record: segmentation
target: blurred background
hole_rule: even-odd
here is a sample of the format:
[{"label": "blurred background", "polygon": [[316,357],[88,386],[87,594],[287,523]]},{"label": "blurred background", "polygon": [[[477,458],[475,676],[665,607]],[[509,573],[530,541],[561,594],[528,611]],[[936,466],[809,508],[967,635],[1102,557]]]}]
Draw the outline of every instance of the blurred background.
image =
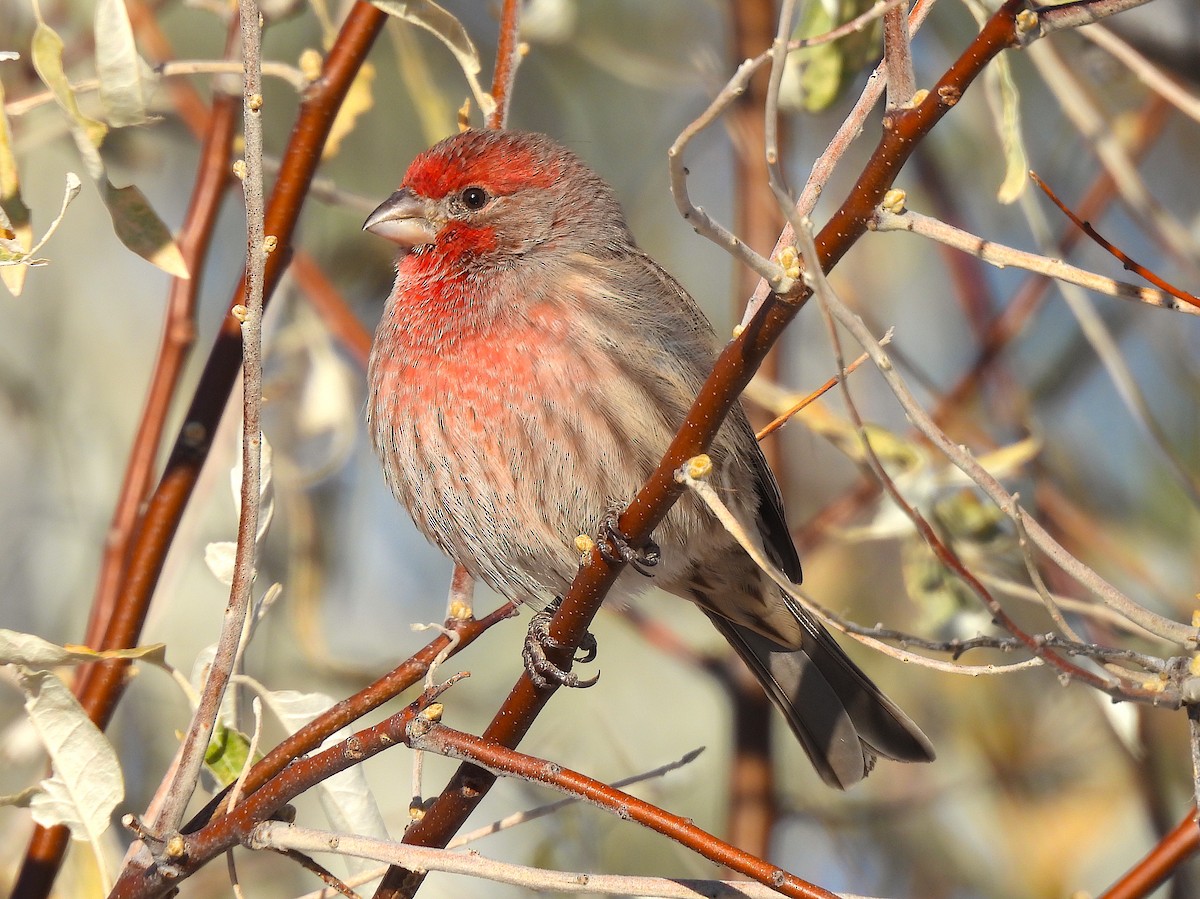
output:
[{"label": "blurred background", "polygon": [[[1188,622],[1197,594],[1200,320],[1098,295],[1076,301],[1012,268],[999,270],[906,233],[868,234],[832,272],[832,284],[878,334],[895,327],[891,353],[927,409],[938,408],[976,370],[942,422],[950,435],[979,454],[1022,446],[998,474],[1064,545],[1143,606]],[[1122,704],[1040,668],[996,677],[955,677],[850,647],[857,660],[928,732],[940,754],[932,767],[888,764],[847,795],[824,789],[779,721],[773,721],[774,808],[764,806],[771,861],[830,889],[899,897],[1046,897],[1100,892],[1184,815],[1193,789],[1185,715]],[[0,626],[68,644],[82,639],[106,534],[160,336],[168,276],[121,246],[93,185],[87,182],[17,297],[0,295]],[[278,581],[284,592],[250,647],[247,671],[271,688],[349,695],[430,640],[410,625],[442,620],[451,565],[423,540],[388,492],[363,430],[365,370],[309,303],[311,284],[291,272],[266,317],[265,434],[274,449],[275,516],[262,550],[257,592]],[[754,281],[680,219],[668,191],[666,150],[747,56],[767,48],[774,25],[770,2],[530,0],[510,126],[546,132],[571,147],[615,187],[637,240],[690,290],[723,334],[737,322]],[[1199,284],[1197,121],[1164,104],[1122,63],[1079,33],[1061,33],[1046,43],[1080,82],[1101,123],[1100,135],[1082,136],[1033,53],[1007,53],[1020,120],[1006,133],[996,126],[1002,86],[977,83],[916,153],[900,177],[910,207],[997,242],[1044,253],[1072,227],[1029,183],[1016,201],[998,200],[1006,174],[1005,138],[1019,133],[1030,166],[1072,205],[1103,177],[1095,142],[1102,136],[1129,153],[1159,218],[1183,238],[1174,248],[1117,197],[1091,221],[1136,260],[1185,289]],[[732,693],[702,660],[725,654],[721,640],[688,604],[650,592],[633,609],[605,611],[597,620],[599,685],[557,695],[521,748],[606,781],[644,771],[705,746],[698,761],[634,791],[718,834],[729,834],[734,757]],[[845,404],[838,392],[767,440],[814,599],[851,619],[939,639],[995,632],[978,601],[940,566],[850,453]],[[452,132],[468,89],[454,58],[427,31],[393,21],[373,49],[359,117],[318,173],[331,190],[309,198],[296,238],[366,329],[373,329],[392,281],[393,246],[360,231],[365,214],[393,190],[417,152]],[[239,419],[235,400],[173,546],[142,641],[167,643],[169,661],[186,673],[216,635],[228,590],[204,566],[206,544],[235,538],[236,508],[228,486]],[[886,461],[973,569],[1016,588],[1029,583],[1011,526],[974,493],[944,478],[946,462],[916,440],[884,382],[866,365],[850,378],[856,402],[888,447]],[[476,844],[484,855],[554,868],[685,877],[718,877],[712,866],[672,843],[589,807],[575,807]],[[688,148],[691,197],[767,254],[778,231],[757,136],[762,109],[754,92]],[[880,50],[872,30],[856,47],[799,67],[787,81],[784,170],[796,192],[861,91]],[[172,229],[183,219],[199,144],[161,90],[154,123],[113,130],[102,150],[113,183],[135,183]],[[124,765],[127,812],[144,809],[190,715],[180,691],[157,669],[141,669],[108,732]],[[66,171],[83,172],[63,114],[52,103],[8,113],[23,195],[39,234],[57,212]],[[526,617],[503,624],[448,665],[473,675],[447,697],[447,723],[478,733],[518,676]],[[170,442],[241,271],[245,246],[244,208],[232,189],[202,278],[196,342],[167,431]],[[1111,22],[1195,97],[1198,50],[1195,2],[1159,0]],[[810,303],[782,342],[766,380],[803,395],[838,371],[825,323]],[[146,8],[176,60],[221,58],[225,6],[167,1]],[[967,6],[941,2],[913,41],[918,86],[931,86],[978,30]],[[0,794],[35,783],[44,762],[23,723],[21,694],[7,677],[0,683]],[[43,91],[26,53],[36,19],[24,0],[0,0],[0,47],[23,55],[0,65],[7,104]],[[294,5],[268,27],[263,57],[296,66],[304,50],[322,49],[322,6]],[[67,72],[78,81],[94,75],[90,3],[43,2],[40,13],[65,40]],[[409,759],[399,750],[369,761],[365,770],[393,837],[407,822]],[[286,861],[240,853],[239,864],[255,895],[294,895],[317,884]],[[818,227],[844,197],[880,133],[876,110],[832,177],[813,216]],[[264,115],[268,157],[283,152],[299,99],[291,85],[268,77]],[[495,52],[497,3],[445,2],[478,45],[487,82]],[[27,810],[0,807],[0,883],[18,866],[30,827]],[[555,798],[521,783],[500,783],[473,820],[481,823]],[[508,896],[516,889],[434,874],[425,895]],[[74,847],[60,895],[91,895],[96,881],[87,852]],[[1161,653],[1101,619],[1079,618],[1088,640]],[[1068,260],[1111,277],[1135,277],[1086,239]],[[1013,615],[1033,631],[1051,628],[1037,604],[1000,592]],[[225,895],[224,866],[210,865],[183,894]],[[1105,330],[1127,380],[1103,365],[1087,329]],[[428,759],[425,791],[436,793],[452,765]],[[1043,565],[1050,589],[1085,599],[1073,582]],[[1195,895],[1194,871],[1159,895]],[[323,826],[314,802],[300,800],[301,820]],[[196,75],[190,80],[207,99],[214,76]],[[1139,391],[1145,410],[1130,412],[1128,384]],[[481,588],[476,606],[485,612],[499,602]],[[980,652],[964,663],[1014,660]],[[679,644],[653,637],[663,625]],[[80,100],[95,115],[95,92]]]}]

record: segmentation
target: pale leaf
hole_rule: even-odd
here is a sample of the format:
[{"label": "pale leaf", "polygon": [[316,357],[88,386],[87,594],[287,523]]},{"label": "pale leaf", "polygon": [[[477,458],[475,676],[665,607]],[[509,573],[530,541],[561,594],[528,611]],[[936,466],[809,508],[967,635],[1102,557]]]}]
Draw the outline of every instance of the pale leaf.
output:
[{"label": "pale leaf", "polygon": [[39,20],[32,43],[32,54],[36,70],[72,121],[72,133],[88,173],[96,183],[113,222],[114,230],[120,240],[135,253],[175,277],[188,278],[189,274],[183,258],[169,230],[153,210],[144,195],[136,186],[115,187],[108,178],[98,150],[107,132],[107,125],[83,115],[62,66],[62,41],[55,32]]},{"label": "pale leaf", "polygon": [[226,586],[232,586],[235,565],[236,543],[228,541],[220,541],[207,544],[205,548],[204,560],[210,571],[218,581]]},{"label": "pale leaf", "polygon": [[138,125],[150,120],[147,110],[149,95],[154,86],[156,77],[154,73],[138,53],[124,0],[97,0],[94,29],[97,71],[100,83],[100,97],[110,124],[115,127]]},{"label": "pale leaf", "polygon": [[[389,839],[385,823],[364,776],[362,767],[355,765],[321,782],[318,788],[318,797],[332,830],[339,832],[348,832],[381,839]],[[254,684],[266,707],[277,717],[290,736],[330,708],[334,702],[331,697],[318,693],[303,693],[288,690],[269,692]],[[350,736],[350,731],[343,727],[324,741],[319,749],[327,748]],[[366,867],[348,859],[352,870],[358,871]]]},{"label": "pale leaf", "polygon": [[1019,199],[1029,180],[1027,176],[1030,166],[1022,138],[1020,122],[1020,100],[1017,87],[1013,78],[1008,57],[1001,53],[985,71],[985,76],[997,87],[999,108],[997,118],[997,125],[1004,149],[1005,175],[997,194],[998,201],[1009,205]]},{"label": "pale leaf", "polygon": [[[1008,56],[1001,53],[984,71],[984,89],[1004,151],[1005,174],[997,193],[998,202],[1011,204],[1021,197],[1028,181],[1027,174],[1030,168],[1021,133],[1018,89],[1013,78]],[[977,0],[966,0],[965,4],[979,26],[983,27],[993,12]]]},{"label": "pale leaf", "polygon": [[42,792],[32,799],[30,805],[33,819],[42,826],[66,825],[74,839],[89,841],[99,852],[99,838],[109,826],[113,812],[123,797],[123,781],[116,753],[64,684],[54,674],[23,669],[19,674],[19,682],[26,696],[25,708],[51,760],[52,776],[41,783]]}]

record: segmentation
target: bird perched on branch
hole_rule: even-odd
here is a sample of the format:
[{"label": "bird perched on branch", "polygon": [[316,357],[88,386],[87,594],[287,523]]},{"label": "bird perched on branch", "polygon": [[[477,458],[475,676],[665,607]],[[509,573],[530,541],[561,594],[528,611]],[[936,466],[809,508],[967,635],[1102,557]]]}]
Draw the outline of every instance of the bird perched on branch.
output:
[{"label": "bird perched on branch", "polygon": [[[612,189],[571,152],[541,134],[471,130],[444,140],[414,159],[400,188],[371,214],[364,228],[401,246],[396,281],[375,336],[369,367],[368,427],[391,488],[424,534],[470,573],[509,599],[542,607],[565,593],[579,568],[578,535],[596,533],[608,513],[630,501],[662,457],[718,356],[719,344],[711,327],[686,291],[634,243]],[[910,762],[932,761],[933,749],[921,730],[849,659],[819,622],[776,587],[696,497],[684,495],[654,533],[662,554],[653,572],[656,585],[699,606],[747,664],[785,717],[824,781],[842,789],[864,778],[879,756]],[[712,483],[742,522],[757,529],[773,562],[797,584],[802,570],[784,519],[781,496],[740,406],[724,422],[711,448]],[[646,581],[627,569],[616,590],[636,593]]]}]

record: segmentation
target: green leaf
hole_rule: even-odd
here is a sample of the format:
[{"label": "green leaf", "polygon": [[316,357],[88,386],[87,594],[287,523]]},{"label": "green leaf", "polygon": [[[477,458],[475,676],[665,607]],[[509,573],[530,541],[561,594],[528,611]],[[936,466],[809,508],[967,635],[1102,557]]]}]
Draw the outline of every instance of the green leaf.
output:
[{"label": "green leaf", "polygon": [[[235,782],[245,767],[250,747],[250,738],[218,720],[216,724],[205,755],[205,765],[223,787]],[[255,760],[261,759],[261,754],[257,754]]]},{"label": "green leaf", "polygon": [[[880,55],[881,23],[877,18],[868,27],[838,39],[796,51],[789,55],[779,100],[784,108],[814,112],[820,112],[832,105],[844,89],[866,65]],[[826,0],[804,4],[799,23],[791,36],[795,39],[819,36],[860,15],[872,6],[872,0]]]}]

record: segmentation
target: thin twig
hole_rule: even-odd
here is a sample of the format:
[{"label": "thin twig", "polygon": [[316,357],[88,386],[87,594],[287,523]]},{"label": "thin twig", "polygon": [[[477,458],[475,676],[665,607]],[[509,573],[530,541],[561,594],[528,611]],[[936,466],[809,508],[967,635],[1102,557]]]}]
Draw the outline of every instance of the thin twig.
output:
[{"label": "thin twig", "polygon": [[1148,3],[1151,0],[1078,0],[1053,7],[1047,6],[1038,8],[1036,30],[1030,28],[1025,37],[1027,41],[1061,30],[1075,28],[1097,22],[1103,19]]},{"label": "thin twig", "polygon": [[[1200,505],[1200,482],[1172,447],[1170,437],[1158,420],[1122,354],[1118,342],[1089,298],[1076,287],[1060,283],[1058,289],[1113,384],[1122,403],[1132,418],[1147,436],[1165,463],[1171,475],[1196,505]],[[1043,244],[1048,243],[1046,224],[1039,208],[1028,198],[1022,198],[1021,207]],[[1045,184],[1031,173],[1039,185],[1050,194],[1056,204],[1065,209]],[[1200,301],[1193,297],[1186,307],[1200,313]],[[1183,297],[1181,293],[1171,289],[1173,295]],[[1074,214],[1067,211],[1068,215],[1074,219]]]},{"label": "thin twig", "polygon": [[[568,798],[513,814],[455,838],[447,845],[446,849],[455,849],[511,828],[555,813],[563,808],[574,804],[579,800]],[[656,779],[690,764],[704,751],[702,747],[686,754],[678,760],[656,768],[613,781],[610,785],[619,789],[649,780]]]},{"label": "thin twig", "polygon": [[1161,291],[1120,281],[1085,270],[1048,256],[1020,250],[980,237],[936,219],[907,209],[898,214],[879,207],[873,219],[872,227],[880,232],[904,231],[923,236],[972,255],[999,268],[1019,268],[1082,287],[1107,296],[1192,315],[1200,314],[1200,310],[1188,304],[1178,301]]},{"label": "thin twig", "polygon": [[[455,852],[323,831],[273,821],[257,826],[250,840],[251,848],[293,849],[308,853],[332,853],[376,860],[414,870],[454,873],[519,887],[527,891],[626,896],[652,896],[667,899],[777,899],[781,892],[771,887],[744,881],[721,881],[633,876],[557,871],[491,860],[476,853]],[[844,899],[856,899],[848,894],[841,894]]]},{"label": "thin twig", "polygon": [[154,826],[161,837],[177,830],[196,785],[224,693],[231,676],[249,610],[258,532],[261,473],[261,441],[260,418],[262,370],[261,331],[265,258],[263,215],[262,128],[261,22],[256,0],[240,0],[239,12],[242,41],[245,172],[242,178],[247,212],[247,269],[245,311],[241,319],[243,335],[243,412],[242,483],[234,576],[215,655],[202,691],[200,703],[187,734],[175,777]]},{"label": "thin twig", "polygon": [[473,764],[500,775],[520,778],[532,783],[549,787],[574,798],[586,801],[621,817],[644,825],[672,839],[713,862],[777,890],[780,894],[805,899],[836,899],[833,894],[716,838],[690,821],[616,789],[607,784],[566,768],[498,745],[482,738],[454,730],[432,721],[414,719],[409,729],[409,745]]},{"label": "thin twig", "polygon": [[[844,371],[829,379],[817,389],[791,403],[770,422],[756,433],[756,438],[759,442],[782,427],[797,414],[810,405],[834,387],[860,367],[869,357],[864,353],[848,365]],[[881,345],[885,345],[891,341],[892,332],[890,330],[881,340]]]},{"label": "thin twig", "polygon": [[[771,256],[776,259],[783,248],[795,245],[794,229],[790,223],[793,217],[803,219],[811,214],[834,169],[852,142],[862,134],[867,117],[874,108],[883,92],[886,82],[884,64],[880,63],[869,77],[865,88],[825,149],[814,163],[804,187],[794,206],[794,212],[788,216],[789,222],[777,240]],[[764,278],[757,286],[746,307],[742,320],[743,325],[748,324],[770,293],[770,283]],[[934,0],[917,0],[908,17],[909,34],[915,34],[933,8]],[[877,9],[885,13],[888,7]]]},{"label": "thin twig", "polygon": [[849,330],[869,354],[913,424],[956,466],[982,489],[1006,514],[1017,516],[1035,544],[1065,572],[1111,607],[1152,633],[1181,646],[1193,646],[1197,640],[1197,629],[1160,616],[1134,602],[1072,555],[1014,501],[1012,496],[966,449],[955,444],[941,431],[916,401],[887,356],[854,313],[833,297],[830,307],[840,323]]},{"label": "thin twig", "polygon": [[1133,272],[1148,280],[1160,289],[1200,310],[1200,298],[1175,287],[1144,266],[1134,260],[1118,247],[1105,238],[1088,222],[1078,217],[1036,173],[1031,171],[1028,175],[1062,212],[1082,231],[1109,253],[1120,261],[1125,269]]},{"label": "thin twig", "polygon": [[[767,283],[783,292],[790,290],[793,282],[778,264],[761,256],[709,215],[703,208],[692,204],[687,188],[688,169],[683,164],[684,150],[693,138],[712,123],[744,93],[751,78],[761,66],[776,59],[778,48],[774,46],[758,56],[744,61],[703,113],[684,128],[668,151],[672,195],[681,216],[692,224],[696,231],[726,249]],[[857,31],[903,0],[890,0],[889,3],[878,5],[840,27],[818,37],[787,42],[786,51],[817,45]],[[782,240],[776,248],[775,256],[785,244]]]},{"label": "thin twig", "polygon": [[1189,230],[1165,209],[1149,190],[1140,174],[1122,145],[1117,132],[1092,99],[1087,89],[1051,42],[1042,41],[1028,48],[1029,57],[1066,116],[1080,134],[1090,145],[1100,163],[1113,179],[1121,197],[1138,223],[1161,245],[1166,247],[1186,268],[1191,277],[1200,279],[1200,266],[1197,262],[1197,246]]},{"label": "thin twig", "polygon": [[[171,78],[201,74],[218,75],[240,75],[243,70],[240,62],[228,60],[172,60],[160,64],[155,70],[161,76]],[[266,60],[261,67],[263,75],[277,78],[287,83],[300,95],[310,84],[302,71],[291,65]],[[48,90],[5,103],[4,110],[9,117],[20,117],[36,109],[56,102],[54,93]],[[90,78],[72,84],[71,89],[76,95],[98,91],[102,85],[100,79]]]},{"label": "thin twig", "polygon": [[[972,666],[943,662],[885,644],[871,629],[859,626],[851,627],[839,617],[830,615],[825,608],[811,601],[808,595],[791,583],[768,559],[760,543],[736,518],[709,483],[688,470],[696,465],[698,460],[692,460],[679,471],[678,478],[705,503],[725,528],[738,542],[763,572],[769,576],[784,593],[793,598],[808,611],[835,629],[846,633],[865,645],[898,660],[946,673],[973,676],[1007,673],[1043,665],[1043,660],[1037,657],[1006,665],[986,665]],[[901,643],[916,642],[905,635],[898,638]]]}]

